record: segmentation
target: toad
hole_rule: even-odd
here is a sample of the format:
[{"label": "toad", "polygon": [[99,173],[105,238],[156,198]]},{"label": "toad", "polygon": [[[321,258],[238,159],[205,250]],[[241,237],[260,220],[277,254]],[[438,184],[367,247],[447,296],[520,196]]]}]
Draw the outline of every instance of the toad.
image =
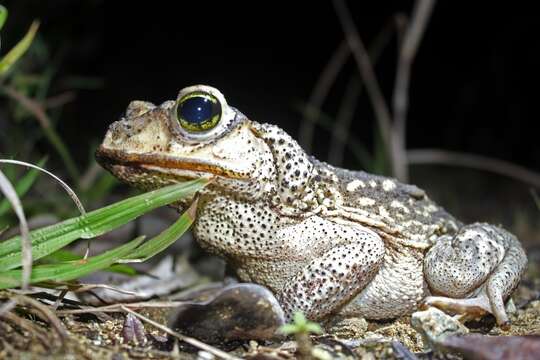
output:
[{"label": "toad", "polygon": [[[96,154],[99,163],[124,182],[143,189],[151,189],[190,179],[205,178],[212,181],[199,193],[193,233],[203,248],[224,258],[236,271],[241,280],[265,285],[275,294],[287,315],[300,310],[310,319],[317,320],[336,314],[347,316],[362,316],[368,319],[390,319],[413,312],[421,305],[434,306],[450,312],[473,316],[491,312],[500,326],[508,324],[505,302],[517,286],[526,266],[526,254],[516,237],[500,227],[485,223],[462,224],[429,198],[424,191],[413,185],[401,183],[392,178],[338,168],[309,156],[290,135],[275,125],[253,121],[228,103],[218,90],[209,86],[197,85],[182,89],[176,99],[157,106],[149,102],[134,101],[129,104],[124,117],[112,124]],[[177,207],[186,207],[193,199],[185,199]]]}]

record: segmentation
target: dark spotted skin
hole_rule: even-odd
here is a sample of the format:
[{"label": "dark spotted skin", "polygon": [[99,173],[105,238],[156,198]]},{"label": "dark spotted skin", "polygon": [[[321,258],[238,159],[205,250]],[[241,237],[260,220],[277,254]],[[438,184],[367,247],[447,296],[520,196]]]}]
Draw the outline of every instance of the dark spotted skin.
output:
[{"label": "dark spotted skin", "polygon": [[[413,185],[399,183],[394,179],[332,167],[307,155],[294,139],[277,126],[251,121],[237,110],[228,106],[222,94],[215,88],[199,85],[181,90],[178,99],[192,91],[205,91],[220,100],[222,112],[220,123],[206,133],[192,134],[181,128],[174,114],[175,101],[169,101],[159,106],[139,101],[130,103],[125,117],[111,126],[97,154],[99,162],[124,182],[147,189],[198,177],[207,178],[212,182],[198,194],[197,217],[192,231],[204,248],[225,258],[237,271],[240,279],[265,285],[275,293],[288,316],[302,310],[310,319],[320,319],[337,313],[362,316],[374,319],[389,319],[412,312],[422,303],[461,313],[484,311],[493,313],[501,325],[508,321],[503,304],[517,285],[527,262],[523,248],[514,236],[499,227],[481,223],[463,225],[430,199],[424,191]],[[188,206],[189,198],[179,206]]]}]

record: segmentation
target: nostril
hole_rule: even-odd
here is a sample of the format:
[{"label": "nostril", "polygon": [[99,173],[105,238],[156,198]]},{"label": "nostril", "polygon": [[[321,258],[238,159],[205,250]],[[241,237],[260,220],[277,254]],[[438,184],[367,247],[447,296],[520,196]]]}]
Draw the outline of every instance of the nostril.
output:
[{"label": "nostril", "polygon": [[124,140],[132,136],[132,125],[129,123],[124,119],[121,120],[116,122],[110,125],[109,132],[112,140],[115,141]]}]

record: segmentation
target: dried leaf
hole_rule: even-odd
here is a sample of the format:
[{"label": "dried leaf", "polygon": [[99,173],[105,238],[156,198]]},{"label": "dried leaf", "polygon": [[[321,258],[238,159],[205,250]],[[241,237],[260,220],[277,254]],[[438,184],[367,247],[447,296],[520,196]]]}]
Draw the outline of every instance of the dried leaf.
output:
[{"label": "dried leaf", "polygon": [[123,324],[122,335],[125,343],[133,342],[137,344],[143,345],[147,342],[146,333],[143,323],[136,317],[132,314],[128,313],[125,318],[125,320]]}]

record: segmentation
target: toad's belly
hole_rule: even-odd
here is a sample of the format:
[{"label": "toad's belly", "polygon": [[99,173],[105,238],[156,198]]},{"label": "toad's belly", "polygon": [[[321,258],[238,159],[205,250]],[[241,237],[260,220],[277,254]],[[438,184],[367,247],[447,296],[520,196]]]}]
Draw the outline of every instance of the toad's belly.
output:
[{"label": "toad's belly", "polygon": [[386,319],[398,317],[414,311],[423,298],[428,295],[428,289],[423,277],[423,253],[418,249],[403,247],[399,249],[388,246],[383,265],[370,283],[341,310],[340,314],[347,316],[361,316],[370,319]]}]

